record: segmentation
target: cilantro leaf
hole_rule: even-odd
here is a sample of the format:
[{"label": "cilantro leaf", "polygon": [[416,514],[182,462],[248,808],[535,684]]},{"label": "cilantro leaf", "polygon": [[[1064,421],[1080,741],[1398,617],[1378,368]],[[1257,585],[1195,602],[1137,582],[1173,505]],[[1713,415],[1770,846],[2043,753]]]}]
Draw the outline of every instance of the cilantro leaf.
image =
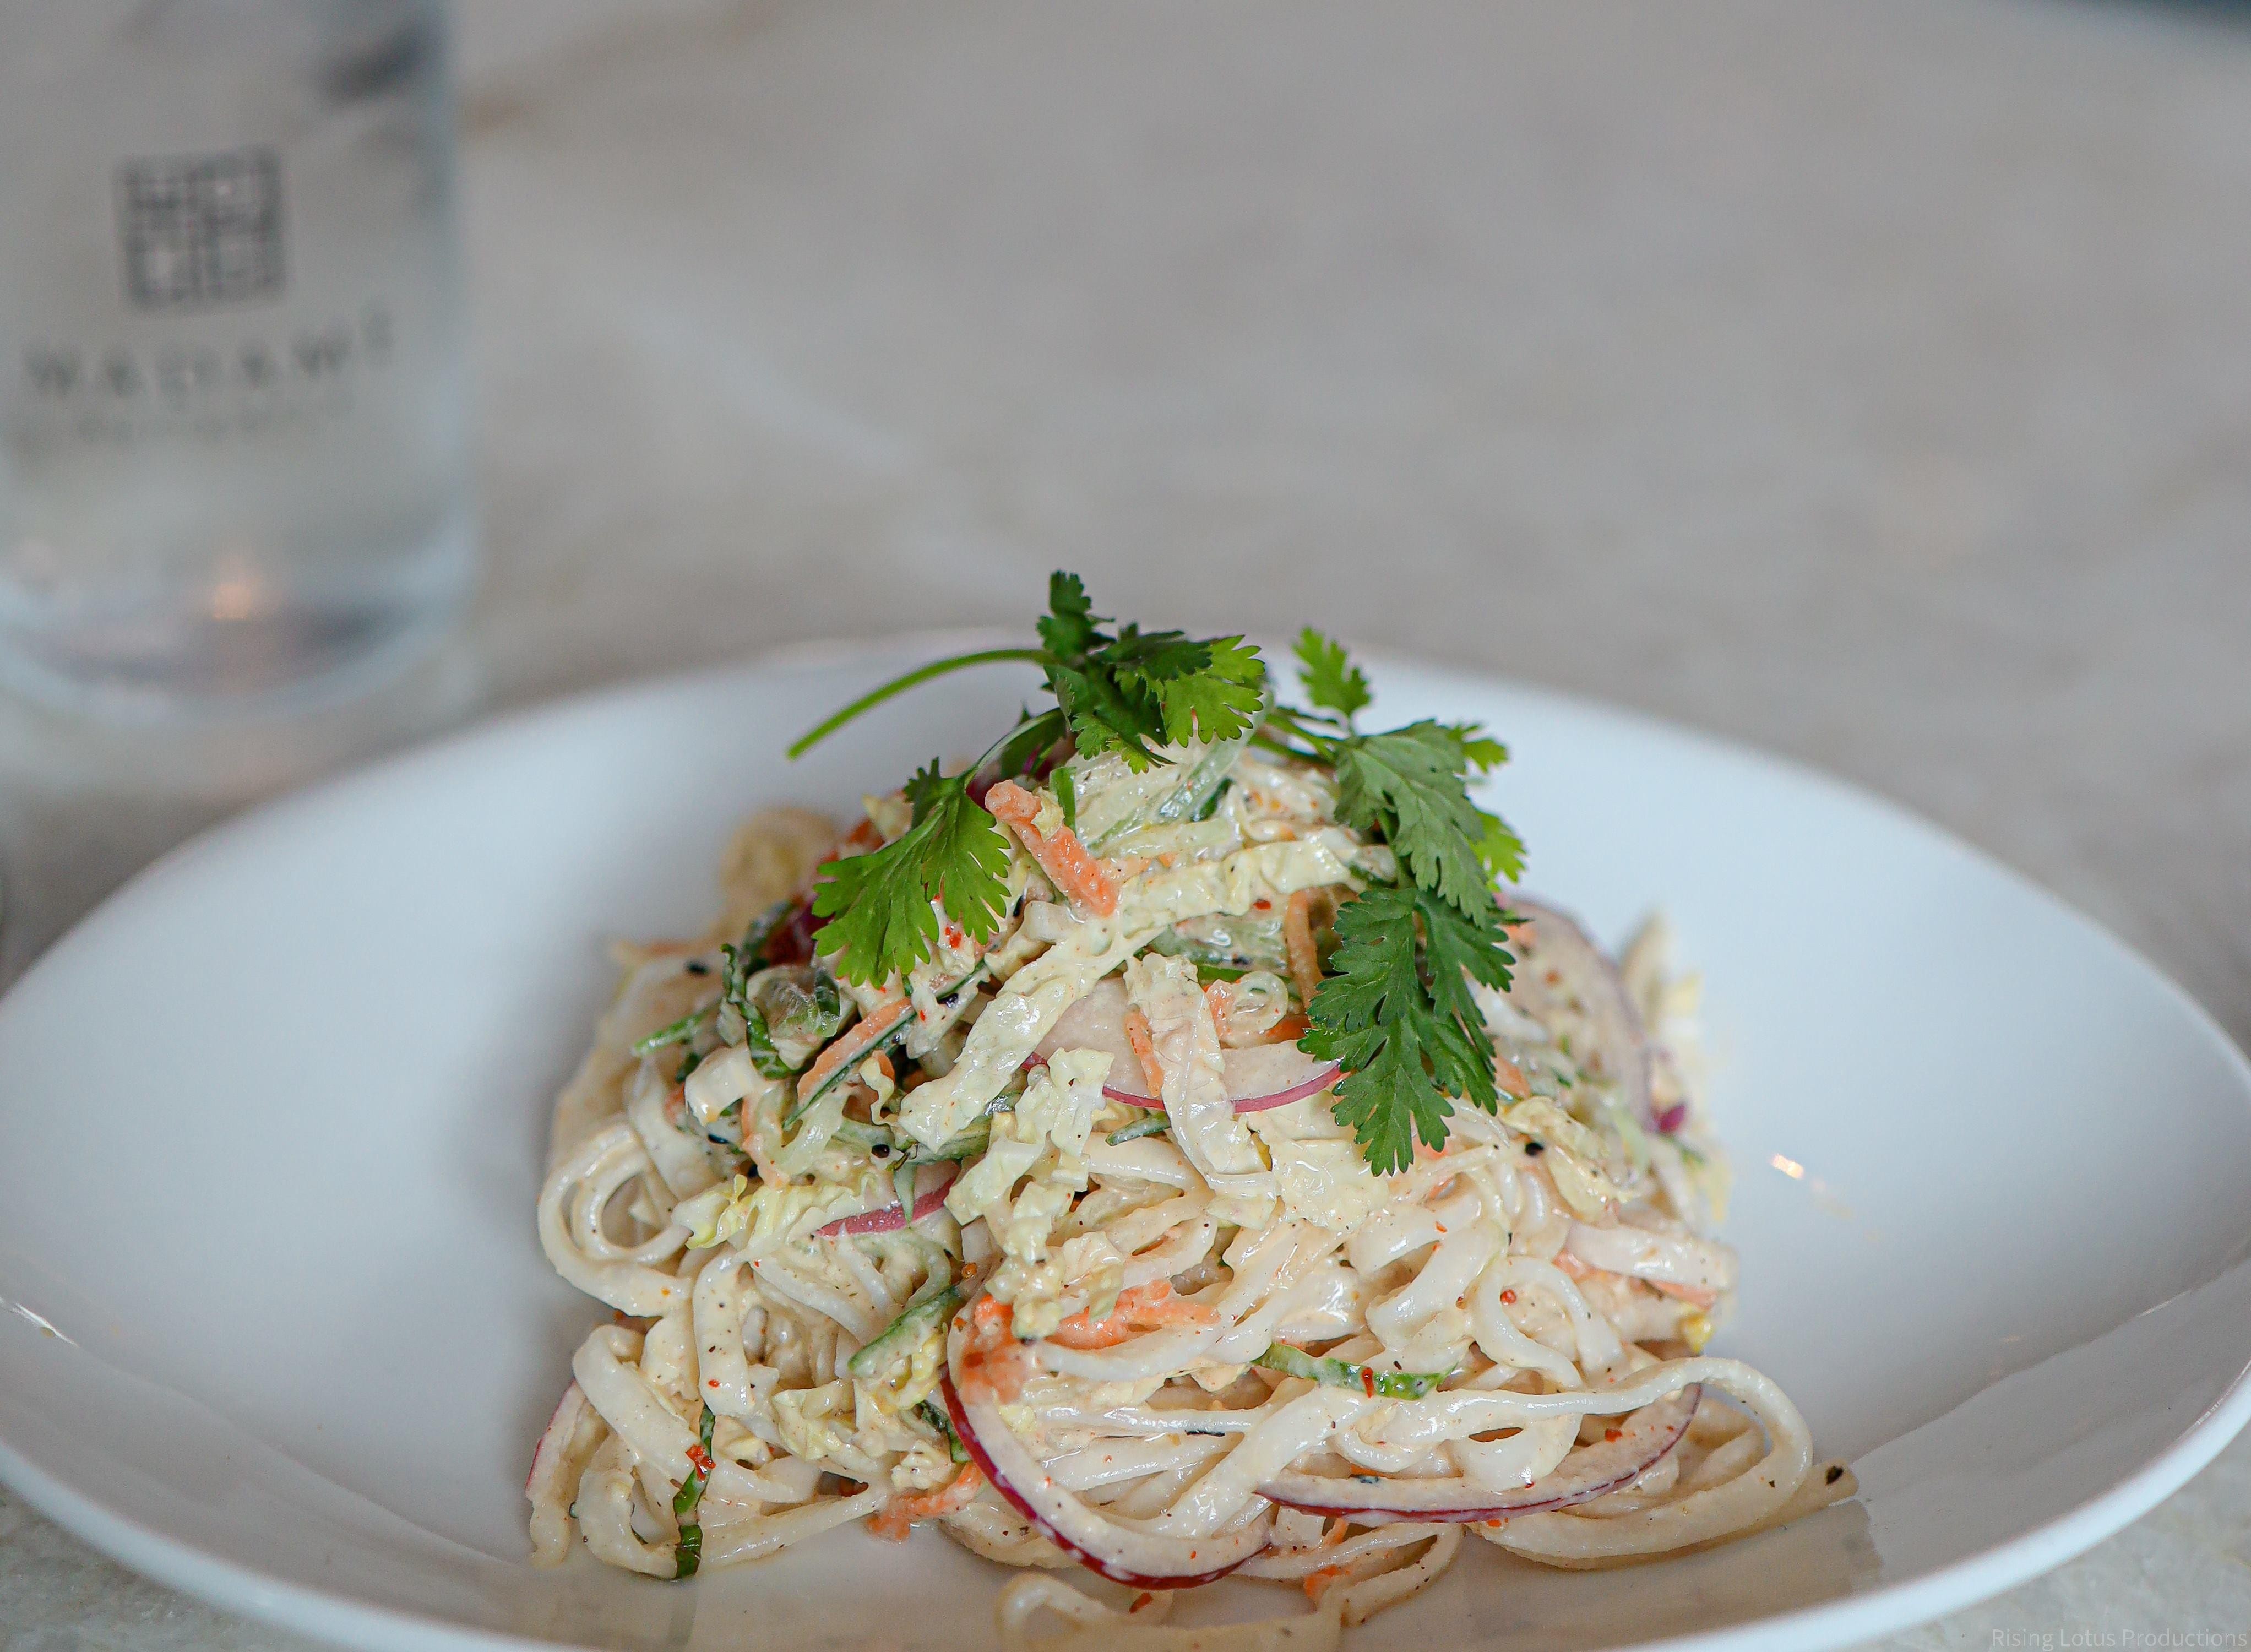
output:
[{"label": "cilantro leaf", "polygon": [[1510,754],[1505,744],[1486,734],[1481,726],[1476,724],[1443,725],[1459,742],[1466,767],[1472,768],[1480,774],[1504,765]]},{"label": "cilantro leaf", "polygon": [[1089,759],[1116,748],[1135,772],[1144,771],[1160,760],[1153,746],[1164,740],[1161,711],[1140,694],[1127,694],[1114,674],[1089,663],[1085,666],[1059,662],[1048,667],[1049,685],[1076,739],[1078,753]]},{"label": "cilantro leaf", "polygon": [[926,817],[931,809],[942,801],[946,784],[940,770],[939,760],[933,758],[928,765],[911,777],[904,788],[904,794],[911,807],[911,823],[918,824]]},{"label": "cilantro leaf", "polygon": [[1057,658],[1067,659],[1083,656],[1105,640],[1098,627],[1107,621],[1094,616],[1080,576],[1058,571],[1051,574],[1049,585],[1049,614],[1037,621],[1036,629],[1046,649]]},{"label": "cilantro leaf", "polygon": [[1094,614],[1080,577],[1058,571],[1049,580],[1049,612],[1035,622],[1042,647],[987,649],[932,662],[876,686],[805,732],[787,750],[798,757],[837,729],[909,689],[959,670],[990,663],[1021,662],[1038,664],[1056,702],[1056,723],[1028,717],[1003,753],[1003,772],[1022,773],[1045,745],[1070,732],[1080,754],[1091,758],[1115,749],[1137,773],[1163,760],[1158,747],[1197,739],[1214,743],[1249,733],[1264,711],[1264,668],[1257,650],[1238,636],[1198,640],[1175,630],[1145,632],[1131,622],[1112,634],[1107,618]]},{"label": "cilantro leaf", "polygon": [[1264,669],[1257,651],[1239,636],[1198,640],[1175,630],[1146,632],[1130,622],[1111,635],[1105,616],[1095,615],[1078,576],[1058,573],[1050,580],[1049,614],[1038,621],[1049,684],[1084,758],[1117,749],[1137,773],[1161,760],[1155,747],[1199,739],[1213,743],[1248,733],[1264,708]]},{"label": "cilantro leaf", "polygon": [[1204,658],[1193,671],[1151,680],[1149,685],[1158,702],[1167,741],[1183,745],[1195,739],[1215,744],[1249,732],[1264,708],[1264,668],[1257,650],[1236,635],[1192,645]]},{"label": "cilantro leaf", "polygon": [[1341,907],[1334,922],[1339,940],[1328,977],[1316,989],[1301,1047],[1346,1069],[1333,1110],[1339,1121],[1353,1128],[1367,1162],[1381,1175],[1403,1170],[1411,1162],[1416,1136],[1434,1149],[1444,1145],[1455,1097],[1492,1110],[1498,1102],[1489,1038],[1462,975],[1465,969],[1488,985],[1505,987],[1509,978],[1499,911],[1467,915],[1430,892],[1410,885],[1377,886]]},{"label": "cilantro leaf", "polygon": [[1311,627],[1306,627],[1297,642],[1294,651],[1302,663],[1299,679],[1308,699],[1314,706],[1335,712],[1344,718],[1348,728],[1353,717],[1369,704],[1372,697],[1368,679],[1359,667],[1352,663],[1343,645]]},{"label": "cilantro leaf", "polygon": [[1520,837],[1499,816],[1479,810],[1485,829],[1476,845],[1479,857],[1491,877],[1513,884],[1522,878],[1524,846]]},{"label": "cilantro leaf", "polygon": [[939,940],[935,902],[978,941],[995,934],[1007,901],[1008,841],[994,818],[968,797],[966,775],[936,780],[934,764],[916,780],[921,789],[915,823],[902,836],[878,850],[828,862],[814,891],[814,912],[831,920],[821,931],[822,948],[835,952],[839,974],[863,984],[875,985],[906,974],[930,955]]},{"label": "cilantro leaf", "polygon": [[1493,820],[1471,802],[1466,788],[1465,741],[1457,730],[1427,720],[1380,735],[1354,736],[1335,744],[1339,817],[1355,829],[1381,832],[1419,888],[1433,890],[1464,912],[1491,900],[1490,877],[1479,851]]}]

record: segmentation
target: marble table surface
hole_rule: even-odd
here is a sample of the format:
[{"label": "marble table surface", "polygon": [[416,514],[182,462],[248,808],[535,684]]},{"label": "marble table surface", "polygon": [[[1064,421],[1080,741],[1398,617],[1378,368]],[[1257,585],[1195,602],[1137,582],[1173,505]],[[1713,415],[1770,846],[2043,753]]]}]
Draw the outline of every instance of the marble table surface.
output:
[{"label": "marble table surface", "polygon": [[[2251,21],[2224,9],[2049,0],[1523,7],[1473,0],[966,0],[945,8],[845,0],[468,0],[461,11],[466,219],[475,284],[486,580],[466,633],[413,677],[362,705],[294,724],[165,736],[83,729],[13,706],[0,710],[0,977],[171,842],[260,797],[489,710],[816,637],[1019,618],[1046,569],[1077,566],[1119,611],[1267,626],[1301,615],[1354,637],[1596,695],[1789,753],[1899,798],[1991,850],[2115,927],[2251,1040]],[[1908,1648],[2243,1643],[2251,1625],[2251,1439],[2134,1526],[2048,1576],[1884,1644]],[[129,1577],[0,1494],[0,1652],[261,1652],[302,1644]]]}]

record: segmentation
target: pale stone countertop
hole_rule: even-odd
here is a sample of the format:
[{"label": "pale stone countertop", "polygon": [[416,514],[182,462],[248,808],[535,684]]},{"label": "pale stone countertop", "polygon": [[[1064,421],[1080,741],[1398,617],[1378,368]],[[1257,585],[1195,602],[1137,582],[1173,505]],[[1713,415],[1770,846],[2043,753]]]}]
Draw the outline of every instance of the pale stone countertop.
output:
[{"label": "pale stone countertop", "polygon": [[[169,842],[251,798],[475,711],[821,635],[1021,618],[1046,569],[1079,567],[1115,611],[1268,624],[1295,618],[1643,708],[1802,758],[1908,802],[2047,883],[2145,949],[2245,1040],[2251,1024],[2251,31],[2242,13],[2034,0],[1514,8],[1472,0],[710,4],[700,0],[469,0],[464,18],[467,227],[476,274],[488,580],[468,637],[413,681],[357,711],[199,743],[89,733],[13,711],[0,718],[1,974]],[[2251,1442],[2240,1441],[2185,1489],[2082,1559],[1889,1646],[2119,1645],[2125,1632],[2251,1631]],[[0,1652],[142,1652],[299,1645],[129,1578],[0,1496]]]}]

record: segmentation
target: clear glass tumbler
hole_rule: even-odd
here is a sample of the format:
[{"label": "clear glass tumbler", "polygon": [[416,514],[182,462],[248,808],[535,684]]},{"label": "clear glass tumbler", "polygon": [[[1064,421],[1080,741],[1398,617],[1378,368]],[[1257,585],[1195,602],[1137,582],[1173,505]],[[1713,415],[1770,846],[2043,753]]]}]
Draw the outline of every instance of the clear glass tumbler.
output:
[{"label": "clear glass tumbler", "polygon": [[435,639],[465,601],[474,565],[447,11],[434,0],[0,0],[0,675],[44,698],[132,715],[313,698],[376,677]]}]

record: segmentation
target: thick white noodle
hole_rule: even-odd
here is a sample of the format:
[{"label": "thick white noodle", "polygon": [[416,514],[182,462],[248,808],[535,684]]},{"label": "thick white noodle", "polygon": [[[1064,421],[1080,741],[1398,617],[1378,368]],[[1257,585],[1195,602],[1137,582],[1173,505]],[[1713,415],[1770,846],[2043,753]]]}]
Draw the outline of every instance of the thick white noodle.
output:
[{"label": "thick white noodle", "polygon": [[572,1285],[624,1313],[655,1316],[668,1312],[684,1289],[682,1281],[653,1265],[679,1253],[689,1235],[684,1227],[668,1226],[639,1245],[626,1246],[609,1239],[602,1225],[610,1200],[628,1183],[654,1169],[630,1122],[620,1119],[585,1137],[560,1158],[544,1188],[537,1215],[543,1249],[559,1274]]},{"label": "thick white noodle", "polygon": [[[1207,829],[1250,847],[1134,873],[1141,904],[1110,920],[1044,903],[1028,915],[996,996],[956,1003],[965,1029],[944,1042],[924,1027],[904,1057],[957,1051],[945,1074],[895,1095],[893,1070],[871,1059],[791,1127],[778,1122],[793,1091],[734,1049],[707,1054],[681,1096],[670,1058],[631,1059],[631,1040],[713,1000],[712,950],[694,970],[678,952],[639,967],[562,1101],[537,1215],[541,1245],[563,1278],[628,1316],[585,1336],[525,1482],[536,1560],[566,1558],[574,1528],[598,1559],[655,1578],[675,1577],[682,1558],[675,1495],[698,1474],[702,1565],[747,1563],[863,1517],[894,1533],[931,1508],[894,1499],[958,1492],[935,1523],[973,1551],[1019,1568],[1077,1565],[1043,1531],[1156,1590],[1119,1613],[1054,1578],[1022,1577],[1001,1595],[1007,1644],[1158,1652],[1303,1652],[1430,1586],[1460,1551],[1464,1526],[1426,1517],[1469,1486],[1504,1498],[1542,1484],[1601,1424],[1702,1384],[1706,1397],[1662,1454],[1619,1458],[1627,1479],[1560,1476],[1588,1501],[1469,1528],[1501,1548],[1559,1567],[1597,1568],[1708,1545],[1817,1509],[1854,1488],[1843,1466],[1814,1468],[1804,1422],[1772,1382],[1735,1360],[1666,1357],[1701,1344],[1736,1282],[1735,1256],[1707,1232],[1704,1170],[1653,1136],[1643,1152],[1550,1083],[1531,1100],[1456,1110],[1449,1146],[1378,1182],[1358,1159],[1319,1160],[1348,1138],[1275,1108],[1247,1125],[1225,1093],[1224,1010],[1183,958],[1136,954],[1172,921],[1277,911],[1292,891],[1353,880],[1361,851],[1332,826],[1244,819],[1303,787],[1286,766],[1245,762],[1269,801],[1231,793]],[[1160,1064],[1167,1134],[1110,1143],[1120,1108],[1049,1124],[1018,1069],[1059,1015],[1124,964],[1124,982],[1101,989],[1144,1014]],[[934,1146],[971,1123],[995,1102],[985,1181],[1011,1168],[1008,1186],[904,1232],[814,1236],[835,1215],[884,1205],[891,1149],[861,1145],[886,1123]],[[1243,1575],[1305,1584],[1312,1612],[1190,1632],[1161,1621],[1198,1548],[1205,1568],[1243,1556]],[[984,1317],[953,1316],[941,1358],[910,1330],[855,1375],[850,1363],[914,1301],[950,1281],[1067,1332],[995,1348]],[[1277,1506],[1261,1494],[1280,1475],[1447,1481],[1335,1517]],[[1549,1030],[1495,997],[1491,1025],[1537,1086],[1564,1071]],[[722,1189],[733,1157],[698,1135],[738,1100],[751,1120],[763,1180]],[[1040,1516],[1031,1522],[949,1449],[954,1421]],[[697,1251],[675,1206],[698,1195],[695,1227],[728,1235]],[[1418,1399],[1381,1392],[1394,1372],[1437,1383]],[[1326,1362],[1294,1376],[1278,1343]],[[1056,1038],[1050,1072],[1078,1046]],[[882,995],[849,988],[867,1015]]]}]

